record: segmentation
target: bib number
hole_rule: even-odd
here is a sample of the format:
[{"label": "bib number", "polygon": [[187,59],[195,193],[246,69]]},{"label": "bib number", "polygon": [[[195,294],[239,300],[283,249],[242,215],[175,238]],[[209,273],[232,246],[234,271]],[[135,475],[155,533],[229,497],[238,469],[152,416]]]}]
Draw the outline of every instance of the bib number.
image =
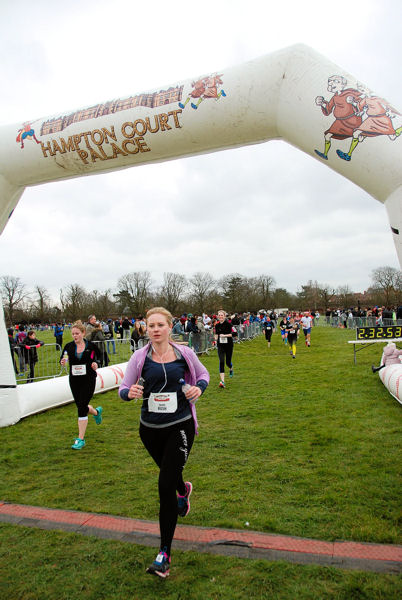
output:
[{"label": "bib number", "polygon": [[177,395],[176,391],[171,393],[151,393],[149,397],[148,404],[148,411],[155,413],[174,413],[177,409]]},{"label": "bib number", "polygon": [[221,344],[225,344],[228,343],[228,338],[221,335],[220,334],[219,340]]},{"label": "bib number", "polygon": [[75,376],[79,376],[86,375],[86,366],[85,364],[83,365],[72,365],[72,375]]}]

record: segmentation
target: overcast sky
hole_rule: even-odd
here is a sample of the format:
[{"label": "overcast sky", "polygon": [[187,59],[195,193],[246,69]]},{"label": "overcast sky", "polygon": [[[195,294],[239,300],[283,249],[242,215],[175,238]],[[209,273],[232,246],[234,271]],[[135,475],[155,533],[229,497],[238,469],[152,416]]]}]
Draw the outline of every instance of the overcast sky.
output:
[{"label": "overcast sky", "polygon": [[[71,283],[81,283],[87,290],[115,288],[120,275],[133,271],[150,271],[156,284],[161,283],[164,271],[173,271],[189,276],[197,271],[209,271],[215,278],[234,271],[250,276],[266,273],[275,277],[276,285],[294,292],[310,279],[333,286],[347,285],[356,292],[368,289],[372,269],[387,265],[399,268],[385,207],[368,194],[318,161],[285,143],[273,141],[254,146],[27,188],[0,238],[0,275],[17,275],[30,289],[40,283],[57,299],[59,289]],[[336,3],[256,0],[249,2],[233,0],[169,3],[164,0],[145,2],[133,0],[68,0],[3,0],[0,4],[1,96],[0,126],[57,114],[144,91],[153,91],[203,73],[220,71],[296,43],[305,43],[362,81],[402,111],[401,47],[399,26],[402,21],[401,0],[368,0],[358,5],[342,0]]]}]

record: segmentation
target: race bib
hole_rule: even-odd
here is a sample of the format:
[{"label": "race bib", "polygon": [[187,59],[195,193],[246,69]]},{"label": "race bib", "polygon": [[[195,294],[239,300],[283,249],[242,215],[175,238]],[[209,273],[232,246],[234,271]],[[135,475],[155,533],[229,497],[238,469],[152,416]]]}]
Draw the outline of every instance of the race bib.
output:
[{"label": "race bib", "polygon": [[72,365],[72,375],[75,376],[79,376],[86,375],[86,366],[85,364],[83,365]]},{"label": "race bib", "polygon": [[176,391],[171,393],[151,393],[148,400],[148,411],[156,413],[174,413],[177,409],[177,395]]},{"label": "race bib", "polygon": [[220,334],[219,340],[221,344],[223,344],[228,343],[228,338],[221,335]]}]

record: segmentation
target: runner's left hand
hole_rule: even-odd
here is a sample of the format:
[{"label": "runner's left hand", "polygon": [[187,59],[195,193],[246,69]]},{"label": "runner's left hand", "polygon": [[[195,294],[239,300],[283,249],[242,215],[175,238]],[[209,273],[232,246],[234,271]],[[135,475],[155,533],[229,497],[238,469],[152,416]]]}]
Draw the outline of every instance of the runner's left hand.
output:
[{"label": "runner's left hand", "polygon": [[197,386],[192,386],[186,391],[185,396],[191,403],[195,403],[196,400],[200,397],[201,393],[201,389]]}]

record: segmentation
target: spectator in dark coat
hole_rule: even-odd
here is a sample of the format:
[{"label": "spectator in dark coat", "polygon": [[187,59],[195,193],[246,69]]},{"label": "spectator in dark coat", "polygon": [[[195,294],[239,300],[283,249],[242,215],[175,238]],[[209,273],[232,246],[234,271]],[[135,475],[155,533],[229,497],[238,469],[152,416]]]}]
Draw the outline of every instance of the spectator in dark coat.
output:
[{"label": "spectator in dark coat", "polygon": [[98,348],[98,352],[100,363],[100,367],[104,367],[108,366],[109,362],[109,358],[106,349],[105,340],[105,336],[103,332],[101,322],[97,321],[93,330],[90,341],[94,343]]},{"label": "spectator in dark coat", "polygon": [[63,345],[63,339],[64,327],[61,323],[57,323],[54,328],[54,335],[56,339],[56,344],[61,348],[55,348],[60,352]]},{"label": "spectator in dark coat", "polygon": [[129,319],[126,317],[124,317],[121,326],[122,326],[123,334],[122,336],[124,340],[130,338],[130,331],[131,325]]},{"label": "spectator in dark coat", "polygon": [[19,373],[15,358],[15,353],[18,357],[20,355],[19,354],[17,350],[17,343],[14,338],[14,333],[13,328],[9,328],[7,332],[8,333],[8,337],[10,349],[10,351],[13,363],[14,370],[16,375],[19,375]]},{"label": "spectator in dark coat", "polygon": [[35,365],[38,361],[38,356],[37,349],[44,345],[45,342],[41,341],[36,338],[36,334],[34,330],[29,330],[26,338],[22,343],[23,347],[26,352],[26,360],[29,365],[30,371],[27,383],[31,383],[34,378],[34,373]]}]

